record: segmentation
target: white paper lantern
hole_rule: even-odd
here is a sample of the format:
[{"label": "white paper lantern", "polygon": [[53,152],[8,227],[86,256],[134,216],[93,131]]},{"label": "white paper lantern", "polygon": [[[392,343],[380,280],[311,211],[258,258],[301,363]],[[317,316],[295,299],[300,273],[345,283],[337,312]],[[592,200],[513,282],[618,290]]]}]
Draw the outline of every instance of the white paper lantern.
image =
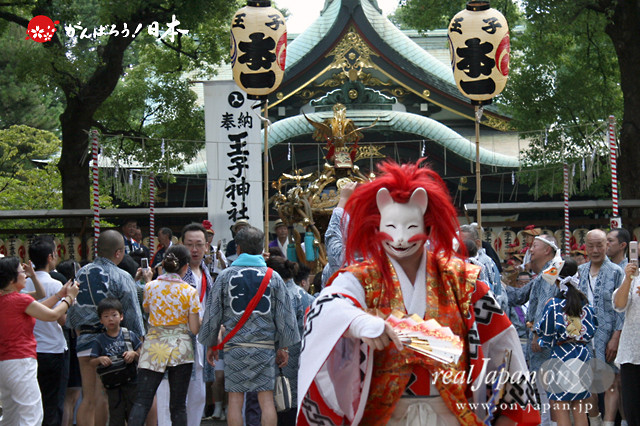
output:
[{"label": "white paper lantern", "polygon": [[248,95],[249,99],[263,99],[270,93],[276,90],[282,81],[285,67],[287,36],[285,21],[281,13],[271,6],[271,1],[248,1],[246,6],[238,10],[233,18],[231,26],[231,62],[235,81]]},{"label": "white paper lantern", "polygon": [[513,243],[517,239],[516,233],[510,230],[503,230],[498,236],[494,244],[494,248],[498,254],[501,259],[505,259],[507,256],[507,250],[509,249],[509,245]]},{"label": "white paper lantern", "polygon": [[508,78],[509,66],[510,44],[508,25],[506,20],[500,12],[491,8],[489,1],[469,1],[465,9],[454,16],[449,25],[448,32],[450,56],[455,81],[460,91],[474,103],[479,104],[487,104],[504,89]]}]

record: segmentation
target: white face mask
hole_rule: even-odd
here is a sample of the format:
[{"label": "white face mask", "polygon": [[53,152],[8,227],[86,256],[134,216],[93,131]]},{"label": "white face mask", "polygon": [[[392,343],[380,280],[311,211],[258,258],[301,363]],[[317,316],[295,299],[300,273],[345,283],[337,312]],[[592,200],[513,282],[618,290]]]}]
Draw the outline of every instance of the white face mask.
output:
[{"label": "white face mask", "polygon": [[409,257],[421,250],[425,242],[424,240],[410,242],[411,238],[419,234],[424,234],[425,230],[424,225],[424,214],[427,208],[428,200],[426,191],[422,188],[416,189],[407,203],[396,203],[392,198],[389,192],[386,188],[382,188],[378,191],[376,200],[381,216],[379,231],[388,235],[391,239],[383,241],[383,248],[392,258],[397,259]]}]

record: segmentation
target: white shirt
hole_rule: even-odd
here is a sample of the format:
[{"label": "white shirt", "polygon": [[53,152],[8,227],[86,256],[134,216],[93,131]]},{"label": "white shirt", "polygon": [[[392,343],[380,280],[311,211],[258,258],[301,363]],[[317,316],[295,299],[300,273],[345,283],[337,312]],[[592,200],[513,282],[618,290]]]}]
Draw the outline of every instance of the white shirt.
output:
[{"label": "white shirt", "polygon": [[[638,295],[637,289],[640,284],[640,275],[632,280],[629,293],[627,305],[622,309],[618,309],[614,302],[613,307],[616,312],[625,312],[625,321],[621,332],[617,355],[615,361],[617,365],[625,363],[640,365],[640,351],[638,351],[638,343],[640,340],[640,295]],[[620,289],[618,288],[613,293],[612,300],[615,300],[616,294]]]},{"label": "white shirt", "polygon": [[587,291],[587,297],[590,305],[594,307],[594,292],[597,281],[598,275],[594,276],[590,274],[589,275],[589,281]]},{"label": "white shirt", "polygon": [[278,247],[282,251],[284,259],[288,259],[287,249],[288,247],[288,238],[283,245],[277,237],[276,240]]},{"label": "white shirt", "polygon": [[[34,329],[34,333],[37,343],[36,353],[43,353],[60,354],[67,350],[67,345],[62,328],[56,321],[45,321],[37,320]],[[62,288],[62,283],[52,278],[48,272],[44,271],[36,271],[35,274],[43,287],[45,292],[45,298],[38,300],[41,302],[55,294]],[[29,292],[36,290],[30,278],[26,280],[25,290]]]}]

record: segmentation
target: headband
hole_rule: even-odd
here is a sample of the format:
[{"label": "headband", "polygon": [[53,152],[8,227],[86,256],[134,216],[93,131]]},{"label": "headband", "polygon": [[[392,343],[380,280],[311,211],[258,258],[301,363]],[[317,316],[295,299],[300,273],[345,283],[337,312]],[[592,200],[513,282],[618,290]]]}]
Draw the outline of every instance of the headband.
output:
[{"label": "headband", "polygon": [[559,249],[555,243],[546,239],[541,237],[542,236],[537,236],[533,239],[536,240],[538,240],[550,246],[554,251],[554,252],[558,252],[559,250]]}]

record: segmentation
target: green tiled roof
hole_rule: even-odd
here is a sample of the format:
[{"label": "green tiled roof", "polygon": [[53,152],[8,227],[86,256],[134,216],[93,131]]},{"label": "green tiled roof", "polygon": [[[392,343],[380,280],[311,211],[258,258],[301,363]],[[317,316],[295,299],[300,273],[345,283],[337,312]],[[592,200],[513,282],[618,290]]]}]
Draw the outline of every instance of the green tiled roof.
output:
[{"label": "green tiled roof", "polygon": [[[370,126],[377,117],[378,119],[375,129],[409,133],[425,139],[429,139],[468,160],[475,161],[475,144],[444,125],[432,119],[411,113],[396,111],[379,111],[356,110],[348,112],[347,117],[352,119],[357,127]],[[308,135],[310,139],[314,129],[301,114],[299,115],[277,121],[269,127],[269,146],[272,147],[289,139],[299,136]],[[484,165],[509,168],[519,168],[519,160],[514,157],[493,152],[480,147],[480,162]],[[200,160],[186,166],[183,171],[173,173],[180,175],[200,175],[207,174],[206,161]],[[309,118],[315,121],[322,121],[332,116],[332,112],[309,113]],[[199,158],[205,156],[204,149]],[[260,140],[264,137],[262,130]]]},{"label": "green tiled roof", "polygon": [[[381,130],[388,130],[413,134],[417,135],[423,138],[432,140],[466,159],[475,161],[475,144],[444,125],[432,119],[411,113],[395,111],[363,111],[348,111],[348,118],[352,119],[357,127],[369,126],[376,118],[380,119],[374,128]],[[299,115],[278,121],[271,126],[269,134],[269,147],[297,136],[313,134],[314,129],[303,116]],[[520,166],[517,158],[493,152],[480,147],[480,162],[484,165],[514,168]],[[332,112],[308,114],[309,118],[315,121],[322,121],[332,116]]]},{"label": "green tiled roof", "polygon": [[[380,36],[384,40],[399,54],[417,66],[426,70],[435,76],[450,83],[455,86],[452,69],[441,62],[418,45],[408,37],[381,13],[370,0],[361,0],[361,4],[364,12],[371,25]],[[338,3],[341,0],[333,0]]]},{"label": "green tiled roof", "polygon": [[[406,59],[421,68],[427,70],[435,76],[455,86],[452,70],[419,46],[408,37],[381,13],[372,0],[360,0],[363,10],[372,27],[390,46]],[[337,18],[342,6],[342,0],[327,0],[325,7],[318,18],[301,34],[295,38],[287,48],[287,68],[291,68],[295,65],[325,37]]]},{"label": "green tiled roof", "polygon": [[286,67],[289,68],[293,66],[305,55],[326,35],[336,19],[341,8],[341,0],[329,0],[329,4],[325,6],[319,18],[314,21],[305,31],[294,39],[287,48]]}]

